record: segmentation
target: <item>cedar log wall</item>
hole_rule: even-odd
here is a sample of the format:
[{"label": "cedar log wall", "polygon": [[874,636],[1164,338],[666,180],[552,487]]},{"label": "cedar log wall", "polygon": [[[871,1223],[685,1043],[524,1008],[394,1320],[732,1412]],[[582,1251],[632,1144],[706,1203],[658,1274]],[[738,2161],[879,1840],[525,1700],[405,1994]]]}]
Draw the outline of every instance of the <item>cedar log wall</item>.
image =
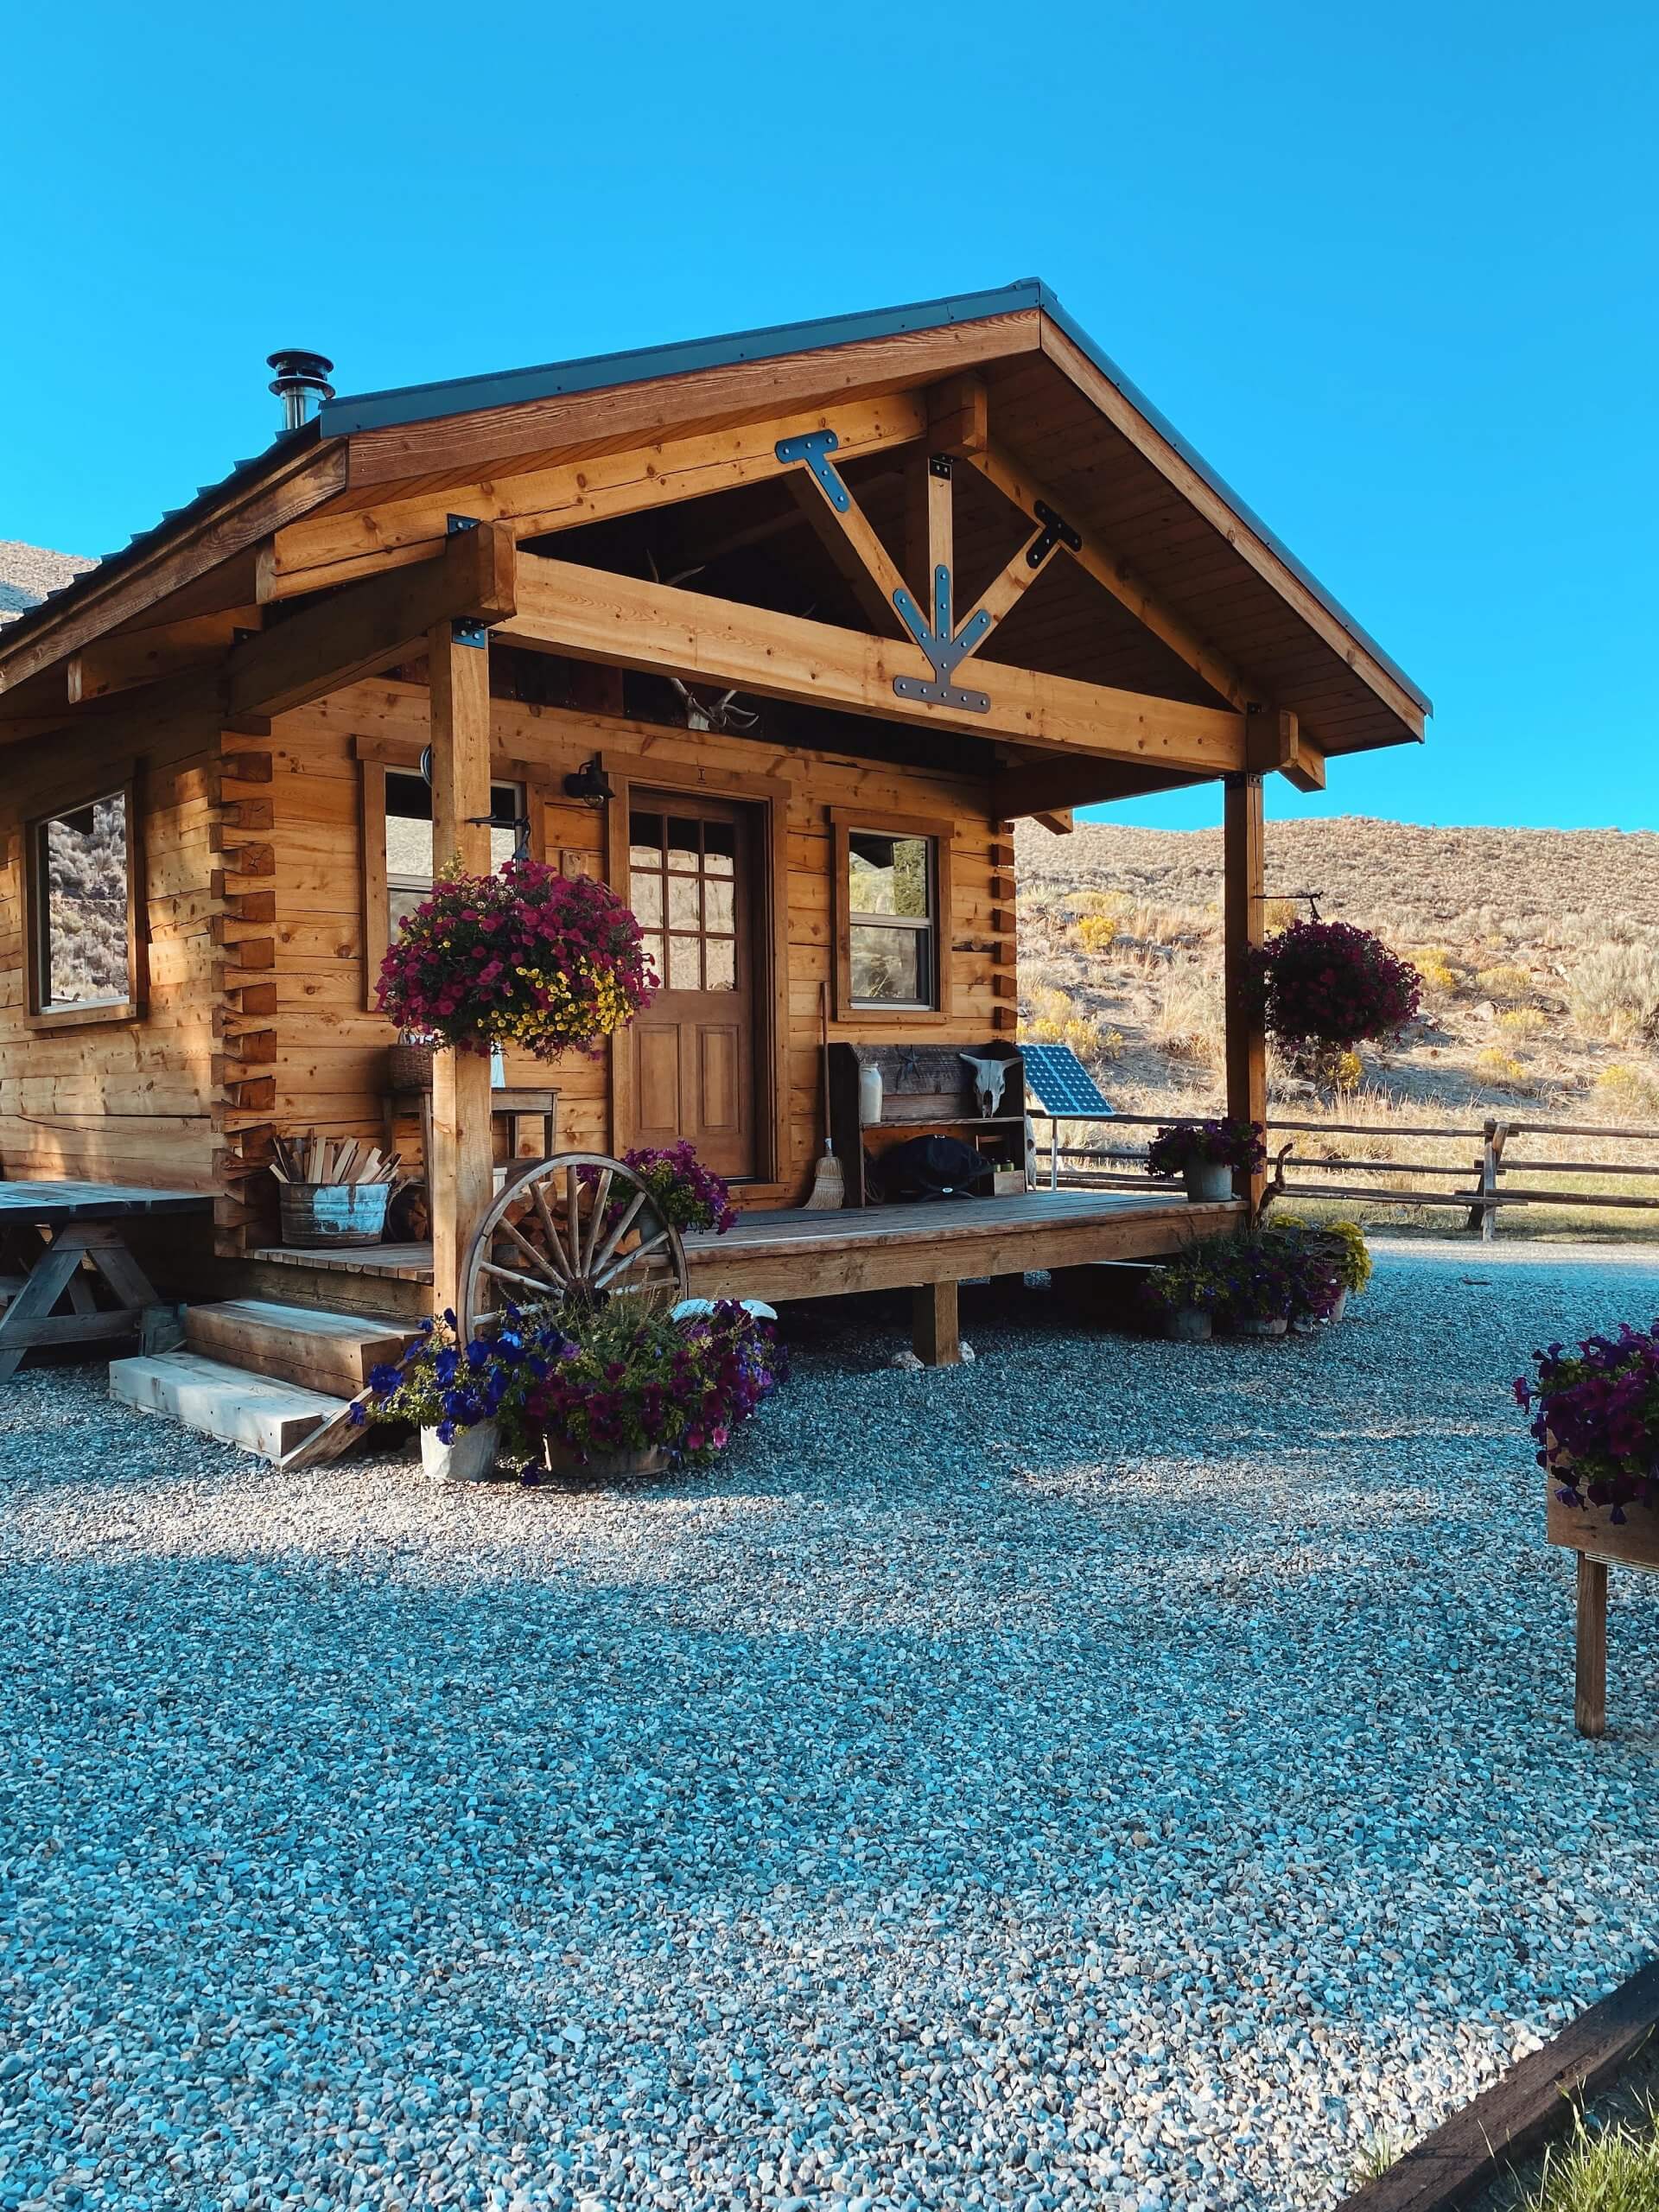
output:
[{"label": "cedar log wall", "polygon": [[[951,974],[951,1019],[925,1029],[871,1015],[831,1027],[832,1035],[867,1041],[982,1042],[1014,1029],[1013,848],[989,817],[982,780],[724,736],[603,720],[498,699],[492,703],[494,772],[527,782],[533,849],[556,866],[563,849],[587,853],[594,874],[605,875],[605,815],[564,798],[560,780],[594,751],[693,786],[698,767],[789,783],[788,1161],[786,1176],[753,1192],[762,1204],[798,1204],[822,1145],[818,1049],[819,985],[831,976],[830,807],[859,806],[879,828],[884,815],[955,818],[950,868],[953,910],[940,935]],[[279,1127],[315,1127],[333,1134],[379,1135],[389,1024],[366,1008],[359,753],[413,766],[429,734],[425,690],[397,680],[370,679],[279,717],[271,724],[276,1046],[272,1117]],[[508,1084],[559,1088],[561,1148],[608,1150],[611,1144],[607,1061],[573,1053],[551,1067],[510,1052]],[[410,1121],[398,1128],[399,1149],[410,1165],[418,1155],[419,1128]]]},{"label": "cedar log wall", "polygon": [[[14,1179],[71,1178],[229,1192],[223,1130],[228,1081],[223,1007],[227,1004],[225,931],[237,902],[224,894],[226,814],[234,818],[243,785],[232,782],[228,809],[219,719],[205,709],[162,722],[124,715],[8,749],[0,777],[0,1169]],[[143,870],[140,929],[148,944],[149,995],[143,1019],[35,1027],[28,1019],[23,916],[24,825],[29,820],[119,786],[135,766]]]}]

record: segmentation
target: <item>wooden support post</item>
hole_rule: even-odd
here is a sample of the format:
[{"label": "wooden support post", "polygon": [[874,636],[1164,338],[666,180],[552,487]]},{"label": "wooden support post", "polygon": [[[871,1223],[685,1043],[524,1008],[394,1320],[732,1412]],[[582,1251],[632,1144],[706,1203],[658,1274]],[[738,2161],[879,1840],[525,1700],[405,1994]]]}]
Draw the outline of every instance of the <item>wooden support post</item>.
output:
[{"label": "wooden support post", "polygon": [[[489,653],[486,643],[465,643],[454,624],[445,620],[428,632],[435,868],[457,860],[468,874],[489,873],[490,752]],[[489,1057],[444,1048],[435,1057],[431,1150],[426,1166],[434,1236],[434,1310],[461,1312],[461,1278],[472,1235],[494,1192]]]},{"label": "wooden support post", "polygon": [[1575,1722],[1580,1733],[1591,1738],[1601,1738],[1605,1729],[1607,1563],[1580,1552],[1577,1555]]},{"label": "wooden support post", "polygon": [[959,1363],[958,1283],[950,1281],[917,1286],[913,1292],[912,1320],[912,1345],[917,1357],[928,1367]]},{"label": "wooden support post", "polygon": [[[1224,785],[1224,885],[1226,1096],[1229,1117],[1266,1125],[1266,1037],[1251,974],[1251,958],[1264,939],[1264,813],[1262,775],[1249,772],[1227,776]],[[1236,1177],[1236,1193],[1249,1199],[1253,1215],[1262,1201],[1264,1174]]]}]

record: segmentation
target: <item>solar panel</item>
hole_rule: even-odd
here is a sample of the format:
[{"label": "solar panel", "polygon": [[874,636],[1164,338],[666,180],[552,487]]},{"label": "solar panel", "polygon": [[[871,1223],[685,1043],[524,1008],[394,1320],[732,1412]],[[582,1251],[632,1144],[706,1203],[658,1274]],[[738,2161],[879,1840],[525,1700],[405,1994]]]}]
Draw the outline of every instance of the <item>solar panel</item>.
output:
[{"label": "solar panel", "polygon": [[1055,1044],[1021,1044],[1018,1048],[1025,1070],[1025,1087],[1028,1109],[1050,1118],[1096,1120],[1112,1116],[1113,1109],[1070,1046]]}]

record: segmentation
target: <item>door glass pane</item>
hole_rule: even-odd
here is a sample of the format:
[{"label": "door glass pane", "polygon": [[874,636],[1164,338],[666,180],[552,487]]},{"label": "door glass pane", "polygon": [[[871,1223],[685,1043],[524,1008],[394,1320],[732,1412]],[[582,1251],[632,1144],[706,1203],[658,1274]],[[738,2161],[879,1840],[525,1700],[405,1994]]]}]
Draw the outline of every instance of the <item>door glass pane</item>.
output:
[{"label": "door glass pane", "polygon": [[644,928],[659,927],[663,919],[663,878],[654,871],[635,869],[631,875],[630,903],[636,918]]},{"label": "door glass pane", "polygon": [[630,817],[631,866],[646,868],[661,863],[663,817],[658,814],[634,810]]},{"label": "door glass pane", "polygon": [[491,789],[490,865],[493,872],[498,872],[504,864],[514,857],[519,833],[519,817],[528,813],[524,786],[515,784],[494,784]]},{"label": "door glass pane", "polygon": [[704,885],[704,906],[705,926],[710,930],[730,931],[734,928],[734,886],[732,880],[706,880]]},{"label": "door glass pane", "polygon": [[667,865],[671,869],[696,871],[700,864],[699,823],[696,819],[670,817],[668,823],[667,848]]},{"label": "door glass pane", "polygon": [[731,938],[711,938],[705,940],[706,988],[710,990],[736,990],[736,940]]},{"label": "door glass pane", "polygon": [[501,824],[493,824],[490,830],[490,865],[492,872],[499,872],[505,864],[514,857],[517,845],[517,829]]},{"label": "door glass pane", "polygon": [[736,825],[728,822],[709,821],[704,823],[704,869],[708,874],[729,876],[734,874]]},{"label": "door glass pane", "polygon": [[893,837],[855,830],[849,836],[849,902],[851,913],[861,915],[888,914],[925,920],[930,914],[931,840],[923,837]]},{"label": "door glass pane", "polygon": [[699,884],[695,877],[669,876],[669,921],[675,928],[696,929],[700,921]]},{"label": "door glass pane", "polygon": [[414,912],[430,895],[429,885],[411,886],[392,884],[388,889],[389,926],[391,933],[395,936],[402,922]]},{"label": "door glass pane", "polygon": [[386,862],[389,877],[431,880],[434,865],[431,791],[422,776],[389,770],[385,776]]},{"label": "door glass pane", "polygon": [[702,988],[700,953],[701,943],[697,937],[676,935],[669,939],[670,953],[667,982],[671,989],[697,990]]},{"label": "door glass pane", "polygon": [[852,995],[855,1001],[922,1005],[926,1000],[928,932],[900,927],[855,925],[850,931],[850,968]]},{"label": "door glass pane", "polygon": [[653,971],[660,982],[664,975],[664,938],[660,932],[645,932],[643,940],[645,954]]}]

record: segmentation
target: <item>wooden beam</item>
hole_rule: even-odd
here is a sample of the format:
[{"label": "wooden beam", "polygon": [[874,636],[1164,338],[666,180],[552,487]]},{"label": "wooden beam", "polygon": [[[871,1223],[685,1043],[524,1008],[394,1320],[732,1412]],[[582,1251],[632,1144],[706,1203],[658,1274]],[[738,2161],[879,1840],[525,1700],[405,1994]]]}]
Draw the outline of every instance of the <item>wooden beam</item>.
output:
[{"label": "wooden beam", "polygon": [[926,419],[921,400],[912,393],[898,393],[866,400],[852,400],[831,411],[778,415],[716,432],[678,439],[660,437],[629,448],[517,474],[493,474],[478,484],[322,514],[280,532],[260,556],[257,592],[262,601],[280,600],[429,557],[442,547],[448,513],[459,510],[481,519],[510,522],[517,538],[543,535],[614,516],[651,511],[735,487],[798,474],[798,465],[778,461],[776,443],[831,426],[836,431],[838,459],[884,452],[921,437]]},{"label": "wooden beam", "polygon": [[886,720],[930,726],[1084,759],[1124,760],[1186,775],[1213,776],[1243,766],[1243,716],[1224,711],[998,665],[978,667],[991,702],[986,714],[900,697],[892,688],[896,676],[928,677],[931,671],[917,646],[521,552],[518,560],[518,612],[500,621],[496,634],[584,659],[606,661],[696,681],[715,679],[751,694],[846,709]]},{"label": "wooden beam", "polygon": [[[1251,960],[1265,938],[1263,785],[1260,773],[1237,773],[1227,778],[1224,797],[1224,938],[1227,1112],[1230,1117],[1266,1126],[1266,1039]],[[1253,1217],[1262,1200],[1266,1178],[1259,1172],[1247,1178],[1235,1177],[1236,1195],[1249,1199]]]},{"label": "wooden beam", "polygon": [[[1128,567],[1066,514],[1083,540],[1081,550],[1071,555],[1081,569],[1121,603],[1220,696],[1240,710],[1264,696],[1262,689],[1201,639],[1173,611],[1162,604]],[[1066,513],[1066,504],[1043,485],[1006,448],[994,442],[970,457],[973,464],[1014,505],[1033,518],[1039,501],[1058,513]]]},{"label": "wooden beam", "polygon": [[966,458],[983,452],[988,442],[988,404],[987,389],[981,377],[964,373],[931,389],[927,395],[926,441],[930,450]]},{"label": "wooden beam", "polygon": [[1041,315],[1033,308],[942,327],[855,340],[793,354],[731,363],[635,383],[355,433],[350,441],[353,488],[449,472],[493,475],[512,455],[564,458],[596,442],[709,431],[775,414],[834,409],[833,421],[852,399],[925,387],[986,363],[1034,353],[1042,344]]},{"label": "wooden beam", "polygon": [[1301,737],[1298,715],[1290,711],[1264,708],[1249,715],[1246,725],[1247,762],[1251,773],[1282,772],[1295,787],[1306,792],[1325,788],[1325,754]]},{"label": "wooden beam", "polygon": [[832,505],[815,474],[798,465],[791,472],[790,486],[800,509],[844,581],[849,585],[869,626],[883,636],[908,636],[892,595],[904,582],[856,502],[843,512]]},{"label": "wooden beam", "polygon": [[1041,340],[1043,352],[1179,493],[1320,637],[1417,738],[1424,734],[1425,710],[1310,588],[1239,515],[1232,506],[1052,321],[1044,316]]},{"label": "wooden beam", "polygon": [[[455,861],[469,874],[490,871],[490,704],[488,645],[470,645],[457,639],[452,620],[434,624],[427,639],[430,690],[434,857],[437,868]],[[435,1310],[461,1312],[461,1275],[473,1234],[493,1193],[490,1056],[445,1048],[435,1056],[431,1159],[426,1164],[433,1232]]]},{"label": "wooden beam", "polygon": [[332,442],[208,511],[180,538],[168,534],[152,554],[111,562],[108,577],[94,576],[77,590],[60,614],[8,648],[0,630],[0,693],[10,690],[147,609],[337,493],[346,482],[346,453],[343,445]]},{"label": "wooden beam", "polygon": [[257,630],[262,618],[257,607],[105,635],[73,655],[67,664],[67,697],[75,704],[150,683],[183,670],[214,662],[228,651],[238,629]]},{"label": "wooden beam", "polygon": [[429,630],[459,618],[496,623],[513,611],[514,545],[507,525],[493,523],[456,532],[431,560],[353,584],[282,621],[233,651],[227,666],[227,697],[229,712],[276,714],[395,664],[418,646]]},{"label": "wooden beam", "polygon": [[1046,810],[1036,813],[1033,818],[1054,835],[1071,835],[1075,827],[1072,810],[1069,809]]}]

